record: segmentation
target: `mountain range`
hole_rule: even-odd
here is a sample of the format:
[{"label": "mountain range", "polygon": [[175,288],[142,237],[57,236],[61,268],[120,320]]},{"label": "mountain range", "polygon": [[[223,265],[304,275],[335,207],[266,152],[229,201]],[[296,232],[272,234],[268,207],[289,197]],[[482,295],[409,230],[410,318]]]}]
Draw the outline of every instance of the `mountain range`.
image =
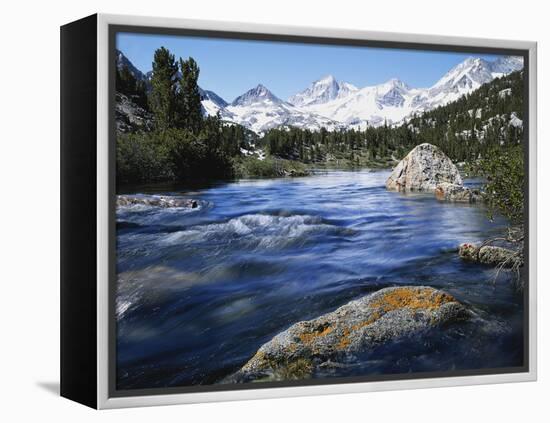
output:
[{"label": "mountain range", "polygon": [[[491,62],[481,58],[470,57],[451,69],[429,88],[417,88],[411,87],[399,79],[393,78],[382,84],[360,88],[343,81],[338,81],[333,75],[328,75],[312,83],[309,87],[285,100],[279,98],[263,85],[259,84],[236,98],[232,102],[228,102],[215,93],[201,88],[203,112],[207,115],[219,114],[223,120],[240,124],[260,134],[272,128],[285,127],[296,127],[313,130],[363,129],[368,126],[390,125],[399,123],[414,115],[449,103],[475,90],[485,83],[523,68],[523,58],[514,56],[502,56]],[[127,66],[135,78],[150,82],[151,72],[146,74],[138,70],[121,52],[117,50],[117,67]]]}]

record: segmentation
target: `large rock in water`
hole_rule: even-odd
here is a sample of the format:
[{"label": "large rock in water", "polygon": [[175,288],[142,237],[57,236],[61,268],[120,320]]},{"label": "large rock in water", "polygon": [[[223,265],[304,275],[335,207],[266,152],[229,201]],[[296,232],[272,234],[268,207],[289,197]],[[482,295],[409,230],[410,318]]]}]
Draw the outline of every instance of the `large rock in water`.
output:
[{"label": "large rock in water", "polygon": [[428,143],[424,143],[415,147],[394,169],[386,182],[386,187],[388,190],[401,191],[434,191],[439,183],[449,183],[462,186],[463,182],[458,170],[449,158],[437,147]]},{"label": "large rock in water", "polygon": [[334,366],[345,362],[346,357],[379,346],[383,343],[405,337],[417,336],[424,330],[443,324],[464,319],[469,317],[469,311],[449,294],[429,287],[406,287],[386,288],[349,303],[332,312],[309,321],[298,322],[262,346],[257,353],[237,372],[222,382],[245,382],[255,380],[278,380],[301,379],[312,376],[316,370],[327,366]]}]

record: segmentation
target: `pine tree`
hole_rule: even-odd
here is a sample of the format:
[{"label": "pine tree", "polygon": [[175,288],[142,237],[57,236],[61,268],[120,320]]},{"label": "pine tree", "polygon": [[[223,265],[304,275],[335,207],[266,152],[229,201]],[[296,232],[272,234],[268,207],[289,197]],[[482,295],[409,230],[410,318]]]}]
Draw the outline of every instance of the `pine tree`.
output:
[{"label": "pine tree", "polygon": [[117,69],[116,90],[122,94],[130,96],[135,94],[136,88],[136,79],[130,71],[128,66],[124,66],[120,69]]},{"label": "pine tree", "polygon": [[161,47],[155,51],[153,65],[153,73],[151,81],[152,89],[150,97],[150,106],[154,116],[155,125],[158,130],[165,130],[174,126],[176,109],[176,79],[178,68],[174,55],[170,54],[168,49]]},{"label": "pine tree", "polygon": [[136,82],[135,97],[135,102],[141,107],[147,110],[148,110],[149,107],[148,102],[147,90],[145,81],[139,80]]},{"label": "pine tree", "polygon": [[195,60],[191,57],[186,60],[180,59],[181,78],[179,82],[180,88],[178,95],[178,108],[180,124],[181,126],[194,132],[198,132],[201,128],[203,123],[201,97],[199,89],[198,81],[200,70]]}]

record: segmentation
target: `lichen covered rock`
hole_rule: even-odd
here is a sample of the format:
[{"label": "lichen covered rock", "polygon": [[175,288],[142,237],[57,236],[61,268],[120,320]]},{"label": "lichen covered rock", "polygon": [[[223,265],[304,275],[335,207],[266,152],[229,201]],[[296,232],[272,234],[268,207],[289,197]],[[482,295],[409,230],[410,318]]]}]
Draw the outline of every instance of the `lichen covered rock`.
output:
[{"label": "lichen covered rock", "polygon": [[504,247],[488,245],[479,247],[468,243],[464,243],[459,246],[459,255],[462,259],[489,265],[501,265],[505,267],[523,266],[523,257],[515,251]]},{"label": "lichen covered rock", "polygon": [[468,243],[464,243],[459,246],[459,257],[460,257],[465,260],[470,261],[478,261],[478,256],[477,258],[478,250],[478,246],[477,248],[474,244]]},{"label": "lichen covered rock", "polygon": [[394,169],[386,182],[386,189],[396,191],[434,191],[439,183],[449,183],[462,186],[463,182],[458,170],[449,158],[445,155],[441,149],[429,143],[424,143],[415,147]]},{"label": "lichen covered rock", "polygon": [[170,196],[134,195],[117,195],[117,207],[126,206],[137,205],[152,206],[165,208],[172,207],[190,208],[194,209],[200,207],[200,202],[197,200],[185,198]]},{"label": "lichen covered rock", "polygon": [[482,195],[480,191],[467,188],[461,185],[445,182],[437,184],[435,191],[435,195],[438,200],[454,202],[475,203],[482,201]]},{"label": "lichen covered rock", "polygon": [[480,248],[478,254],[480,263],[493,265],[502,264],[512,267],[516,260],[514,251],[502,247],[494,246],[485,246]]},{"label": "lichen covered rock", "polygon": [[298,322],[263,345],[251,359],[236,373],[228,378],[225,382],[245,382],[255,380],[281,380],[302,379],[312,376],[317,369],[345,362],[346,358],[356,353],[367,351],[390,341],[405,337],[417,336],[423,331],[439,325],[468,318],[470,312],[448,293],[428,287],[407,287],[386,288],[349,303],[332,312],[312,320]]}]

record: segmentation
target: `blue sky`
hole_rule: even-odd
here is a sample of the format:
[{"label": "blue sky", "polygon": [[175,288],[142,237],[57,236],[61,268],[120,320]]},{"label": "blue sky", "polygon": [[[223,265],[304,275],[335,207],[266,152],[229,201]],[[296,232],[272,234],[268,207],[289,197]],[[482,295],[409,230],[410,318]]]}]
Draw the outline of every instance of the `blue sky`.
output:
[{"label": "blue sky", "polygon": [[355,47],[350,47],[259,41],[253,41],[177,36],[119,33],[116,40],[117,48],[122,51],[137,68],[144,72],[151,71],[154,51],[161,46],[168,48],[178,58],[191,56],[198,62],[200,69],[199,83],[202,88],[214,91],[229,102],[239,95],[261,83],[283,100],[304,89],[314,81],[328,74],[334,75],[337,80],[351,83],[360,88],[381,83],[395,77],[414,87],[427,87],[432,85],[451,68],[471,55],[492,61],[499,56],[472,54]]}]

